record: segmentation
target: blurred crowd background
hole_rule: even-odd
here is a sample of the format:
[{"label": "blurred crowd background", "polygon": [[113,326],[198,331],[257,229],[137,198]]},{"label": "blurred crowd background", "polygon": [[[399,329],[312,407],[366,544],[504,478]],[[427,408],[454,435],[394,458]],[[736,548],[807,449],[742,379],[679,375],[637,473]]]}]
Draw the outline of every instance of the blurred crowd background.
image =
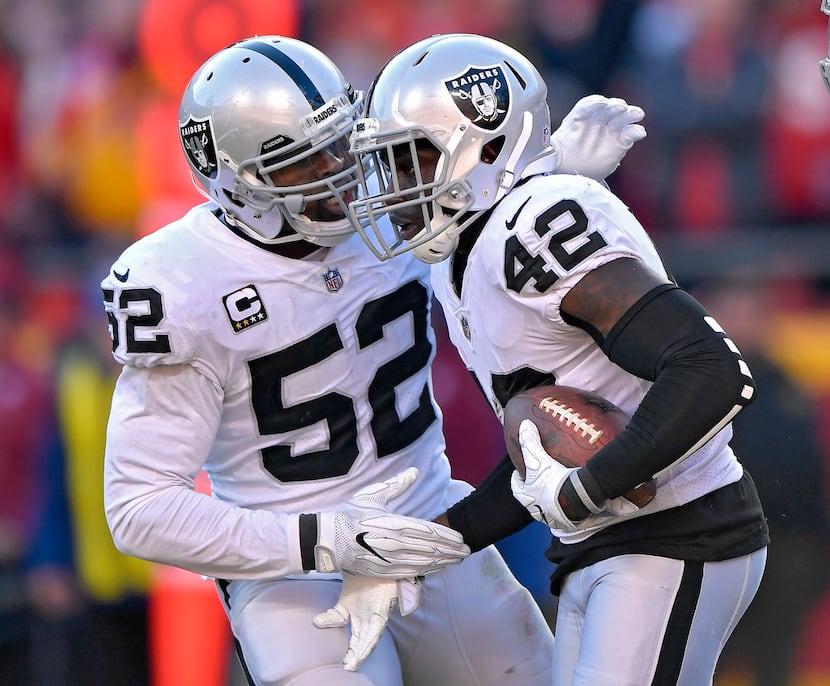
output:
[{"label": "blurred crowd background", "polygon": [[[408,43],[434,33],[464,31],[499,37],[531,56],[547,79],[554,127],[580,96],[595,92],[624,98],[645,108],[648,137],[634,148],[608,182],[647,226],[681,284],[694,291],[724,324],[750,360],[759,382],[759,400],[737,418],[735,449],[757,479],[774,535],[767,574],[758,599],[727,649],[715,679],[718,686],[827,686],[830,682],[830,597],[828,593],[830,414],[830,103],[816,62],[827,53],[827,19],[812,0],[384,0],[0,0],[0,377],[0,683],[12,685],[224,685],[242,683],[229,654],[230,640],[211,585],[196,577],[126,558],[114,550],[103,518],[101,480],[104,433],[115,374],[98,282],[125,245],[179,216],[200,199],[189,179],[177,137],[177,102],[190,75],[213,51],[253,34],[283,33],[309,40],[334,59],[357,88],[365,88],[388,57]],[[458,476],[477,482],[503,453],[500,430],[447,341],[439,318],[435,384],[446,417],[448,450]],[[546,590],[545,532],[532,527],[501,546],[508,560],[552,619],[556,610]]]}]

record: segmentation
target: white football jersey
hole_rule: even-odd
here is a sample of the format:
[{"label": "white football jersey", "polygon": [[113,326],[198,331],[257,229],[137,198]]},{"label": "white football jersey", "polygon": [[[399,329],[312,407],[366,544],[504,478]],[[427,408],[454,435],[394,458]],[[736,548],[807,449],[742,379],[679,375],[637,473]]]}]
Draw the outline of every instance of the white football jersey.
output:
[{"label": "white football jersey", "polygon": [[[324,258],[287,259],[233,233],[206,204],[132,245],[119,257],[102,284],[116,359],[125,366],[115,392],[108,431],[105,490],[108,517],[126,527],[134,527],[145,557],[221,578],[275,577],[300,571],[295,514],[340,508],[358,488],[393,476],[410,465],[421,471],[416,484],[389,505],[392,511],[431,519],[441,512],[451,481],[442,432],[441,413],[433,398],[429,367],[436,346],[429,322],[431,302],[428,267],[409,257],[380,265],[357,235],[326,252]],[[209,475],[214,499],[191,489],[200,468]]]},{"label": "white football jersey", "polygon": [[[510,193],[494,210],[468,256],[460,299],[452,286],[452,259],[433,266],[433,289],[443,308],[451,338],[468,368],[474,372],[496,413],[501,417],[504,389],[511,378],[550,374],[557,384],[593,390],[632,415],[651,384],[613,364],[585,331],[564,321],[558,307],[565,295],[586,273],[604,263],[622,257],[637,257],[667,280],[671,280],[649,236],[624,204],[599,183],[581,176],[558,174],[533,177]],[[685,503],[740,478],[743,470],[729,447],[731,424],[683,461],[665,470],[658,478],[657,496],[647,507],[630,515],[639,516]],[[609,515],[590,518],[596,524],[576,533],[559,536],[564,542],[584,539],[590,533],[620,520]]]}]

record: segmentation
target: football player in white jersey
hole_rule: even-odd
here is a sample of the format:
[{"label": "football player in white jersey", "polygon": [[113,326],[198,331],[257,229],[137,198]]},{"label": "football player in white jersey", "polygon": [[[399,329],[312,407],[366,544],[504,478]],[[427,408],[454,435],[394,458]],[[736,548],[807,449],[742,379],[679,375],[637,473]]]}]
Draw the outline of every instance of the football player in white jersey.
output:
[{"label": "football player in white jersey", "polygon": [[[472,555],[458,532],[429,521],[472,491],[471,485],[452,479],[430,375],[435,340],[429,321],[432,295],[428,267],[414,258],[379,264],[352,230],[344,202],[353,199],[358,178],[347,140],[363,98],[321,52],[300,41],[273,35],[247,39],[218,52],[195,73],[182,98],[179,119],[180,140],[194,178],[209,201],[131,246],[117,259],[102,284],[115,358],[124,365],[113,397],[105,459],[105,508],[115,542],[123,552],[215,578],[251,684],[331,685],[550,684],[553,637],[537,606],[492,546]],[[562,130],[561,160],[577,153],[567,144],[584,142],[589,151],[606,130],[611,170],[631,143],[600,119]],[[212,495],[198,492],[193,485],[201,468],[209,475]],[[399,595],[402,612],[389,613]]]},{"label": "football player in white jersey", "polygon": [[[498,415],[515,392],[548,382],[599,392],[633,416],[624,432],[579,469],[565,469],[543,451],[535,425],[523,421],[520,436],[528,472],[522,481],[507,458],[467,501],[492,502],[490,508],[453,507],[439,520],[461,531],[473,551],[492,542],[519,505],[552,528],[552,591],[559,596],[553,678],[555,686],[700,686],[711,683],[720,650],[752,599],[762,577],[769,535],[753,482],[729,447],[730,419],[753,398],[754,384],[749,370],[725,332],[690,295],[676,285],[640,223],[608,188],[587,177],[551,173],[547,90],[537,70],[522,54],[495,40],[473,35],[432,36],[403,50],[387,63],[368,90],[364,119],[357,121],[352,138],[364,183],[374,174],[383,180],[350,204],[352,219],[373,252],[383,260],[410,253],[433,265],[432,283],[447,320],[453,342]],[[654,476],[657,496],[641,510],[619,496]],[[388,218],[398,227],[389,241],[382,222]],[[470,512],[476,513],[478,531],[470,537]]]}]

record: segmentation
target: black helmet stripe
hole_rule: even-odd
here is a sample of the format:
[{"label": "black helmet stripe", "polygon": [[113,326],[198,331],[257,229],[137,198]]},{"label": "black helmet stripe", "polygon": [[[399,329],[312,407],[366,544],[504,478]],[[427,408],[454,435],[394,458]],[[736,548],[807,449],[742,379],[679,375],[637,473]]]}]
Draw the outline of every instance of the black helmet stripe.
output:
[{"label": "black helmet stripe", "polygon": [[293,59],[273,45],[265,42],[247,42],[241,47],[252,50],[266,57],[278,65],[294,82],[304,95],[311,106],[315,109],[325,104],[323,97],[315,85],[304,71]]}]

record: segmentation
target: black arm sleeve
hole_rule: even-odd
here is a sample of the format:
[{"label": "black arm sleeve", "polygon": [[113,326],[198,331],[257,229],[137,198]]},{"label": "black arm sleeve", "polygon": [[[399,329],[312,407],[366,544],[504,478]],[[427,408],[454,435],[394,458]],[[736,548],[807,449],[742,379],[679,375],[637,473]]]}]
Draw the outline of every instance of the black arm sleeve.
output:
[{"label": "black arm sleeve", "polygon": [[515,499],[512,493],[510,482],[514,467],[509,458],[505,457],[494,468],[475,491],[451,507],[447,512],[448,521],[451,527],[461,533],[468,546],[475,552],[508,536],[521,530],[534,521],[527,509]]},{"label": "black arm sleeve", "polygon": [[612,361],[630,373],[653,382],[625,430],[613,441],[591,458],[585,467],[608,498],[619,496],[691,453],[724,427],[738,411],[753,399],[755,387],[749,369],[734,345],[703,308],[691,295],[675,286],[659,286],[643,296],[620,320],[602,343],[603,350]]}]

